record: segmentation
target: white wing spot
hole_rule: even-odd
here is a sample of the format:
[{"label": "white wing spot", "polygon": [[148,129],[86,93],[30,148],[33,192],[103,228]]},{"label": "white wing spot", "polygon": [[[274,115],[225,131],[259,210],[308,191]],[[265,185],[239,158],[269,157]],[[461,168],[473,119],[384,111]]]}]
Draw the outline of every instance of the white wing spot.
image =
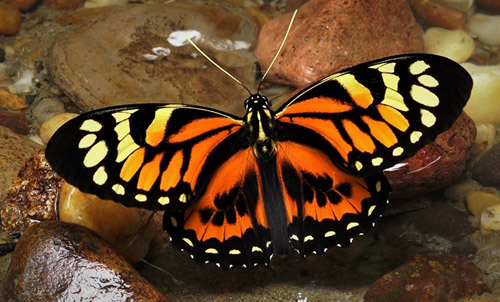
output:
[{"label": "white wing spot", "polygon": [[241,253],[241,251],[236,249],[233,249],[229,251],[229,254],[232,255],[240,255]]},{"label": "white wing spot", "polygon": [[359,171],[363,168],[363,164],[361,162],[357,161],[356,160],[355,165],[356,169]]},{"label": "white wing spot", "polygon": [[88,148],[93,145],[97,138],[98,137],[94,134],[86,134],[80,141],[78,147],[79,149],[83,149]]},{"label": "white wing spot", "polygon": [[[218,254],[218,251],[214,248],[209,248],[205,250],[205,253],[210,254]],[[186,239],[185,237],[184,239]]]},{"label": "white wing spot", "polygon": [[373,158],[372,161],[372,165],[376,167],[381,165],[383,162],[383,158],[379,157],[375,157],[377,158]]},{"label": "white wing spot", "polygon": [[379,192],[381,191],[381,182],[379,181],[378,180],[375,186],[376,191]]},{"label": "white wing spot", "polygon": [[189,245],[189,246],[193,247],[194,246],[192,242],[189,238],[183,238],[183,241]]},{"label": "white wing spot", "polygon": [[179,197],[179,201],[182,203],[186,203],[187,201],[187,197],[185,193],[182,193]]},{"label": "white wing spot", "polygon": [[92,147],[87,153],[85,157],[83,162],[85,166],[85,167],[90,168],[95,166],[101,162],[106,156],[108,151],[108,148],[105,141],[101,140]]},{"label": "white wing spot", "polygon": [[102,124],[94,120],[90,119],[86,120],[85,120],[80,127],[80,130],[91,132],[97,132],[101,130],[102,128]]},{"label": "white wing spot", "polygon": [[158,198],[158,203],[162,205],[165,205],[170,203],[170,200],[168,196],[163,196]]},{"label": "white wing spot", "polygon": [[410,92],[411,97],[417,102],[425,106],[430,107],[434,107],[438,105],[439,103],[439,99],[436,94],[435,94],[426,88],[423,87],[419,85],[412,85]]},{"label": "white wing spot", "polygon": [[398,147],[394,148],[392,155],[396,157],[401,155],[404,151],[405,150],[401,147]]},{"label": "white wing spot", "polygon": [[124,137],[130,133],[130,125],[129,120],[124,120],[116,125],[114,129],[115,133],[116,132],[118,139],[119,140],[121,141]]},{"label": "white wing spot", "polygon": [[263,251],[260,247],[256,246],[253,246],[251,251],[254,252],[263,252]]},{"label": "white wing spot", "polygon": [[433,126],[437,120],[434,114],[429,111],[425,109],[421,109],[420,111],[421,115],[421,121],[423,125],[429,128]]},{"label": "white wing spot", "polygon": [[296,241],[300,240],[299,239],[298,236],[295,234],[294,234],[289,238]]},{"label": "white wing spot", "polygon": [[329,231],[325,233],[324,237],[326,238],[334,236],[336,233],[335,231]]},{"label": "white wing spot", "polygon": [[147,196],[143,194],[137,194],[135,197],[136,200],[140,202],[146,202],[147,200]]},{"label": "white wing spot", "polygon": [[124,189],[123,185],[119,184],[115,184],[112,186],[112,190],[117,194],[120,195],[124,195],[125,193],[125,187]]},{"label": "white wing spot", "polygon": [[102,185],[107,181],[108,177],[107,173],[104,166],[100,166],[95,172],[93,176],[93,182],[99,185]]},{"label": "white wing spot", "polygon": [[410,136],[410,139],[411,143],[415,143],[419,141],[422,135],[422,132],[418,131],[413,131]]},{"label": "white wing spot", "polygon": [[430,67],[425,61],[421,60],[420,60],[411,64],[409,68],[410,73],[414,75],[417,75],[422,73]]},{"label": "white wing spot", "polygon": [[368,209],[368,216],[371,216],[376,207],[377,206],[373,205]]},{"label": "white wing spot", "polygon": [[306,236],[304,238],[304,243],[308,241],[314,240],[314,237],[310,235]]},{"label": "white wing spot", "polygon": [[346,228],[346,230],[352,229],[353,228],[359,226],[359,223],[357,222],[352,222],[348,224]]},{"label": "white wing spot", "polygon": [[434,77],[425,74],[418,77],[418,81],[423,85],[427,87],[436,87],[440,84],[439,83]]}]

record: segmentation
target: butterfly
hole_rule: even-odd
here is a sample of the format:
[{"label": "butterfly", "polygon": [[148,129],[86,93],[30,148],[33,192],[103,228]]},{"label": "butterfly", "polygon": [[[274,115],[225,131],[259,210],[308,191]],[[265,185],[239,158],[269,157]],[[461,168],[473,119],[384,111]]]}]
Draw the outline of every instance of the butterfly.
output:
[{"label": "butterfly", "polygon": [[428,54],[409,54],[385,58],[357,65],[329,76],[297,92],[277,110],[272,110],[270,102],[264,95],[252,94],[244,103],[246,114],[240,117],[205,107],[176,104],[141,104],[112,107],[85,113],[64,124],[52,137],[46,149],[46,156],[55,171],[80,190],[133,207],[164,211],[163,226],[170,236],[173,245],[189,253],[196,261],[215,264],[225,270],[234,266],[252,267],[261,264],[269,264],[273,255],[296,250],[300,255],[321,254],[331,247],[347,247],[355,237],[370,231],[387,206],[391,186],[382,171],[411,156],[450,126],[460,114],[470,95],[472,84],[471,76],[458,64],[446,58]]}]

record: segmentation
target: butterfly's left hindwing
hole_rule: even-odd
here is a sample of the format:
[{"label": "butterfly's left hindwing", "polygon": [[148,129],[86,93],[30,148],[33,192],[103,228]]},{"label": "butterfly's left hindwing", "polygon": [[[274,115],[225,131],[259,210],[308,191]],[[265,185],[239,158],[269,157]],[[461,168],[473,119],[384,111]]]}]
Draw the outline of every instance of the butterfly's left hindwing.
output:
[{"label": "butterfly's left hindwing", "polygon": [[[200,107],[177,105],[148,104],[123,106],[94,111],[74,118],[61,127],[54,135],[47,146],[46,156],[53,169],[69,182],[85,192],[94,194],[104,199],[115,200],[127,206],[133,206],[151,209],[173,209],[186,208],[194,194],[203,188],[205,180],[198,177],[206,178],[219,163],[206,162],[212,151],[230,137],[237,138],[242,130],[243,122],[228,115]],[[231,150],[226,148],[226,156],[231,157]],[[228,145],[235,143],[234,139]]]}]

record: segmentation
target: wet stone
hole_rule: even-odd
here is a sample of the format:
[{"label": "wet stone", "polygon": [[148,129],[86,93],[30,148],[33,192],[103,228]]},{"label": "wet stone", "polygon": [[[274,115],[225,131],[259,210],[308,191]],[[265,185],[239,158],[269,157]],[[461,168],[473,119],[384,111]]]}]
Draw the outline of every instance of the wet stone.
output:
[{"label": "wet stone", "polygon": [[4,281],[3,288],[0,292],[0,298],[12,302],[37,301],[155,301],[169,301],[164,295],[157,290],[149,283],[134,269],[94,232],[81,226],[55,221],[47,221],[35,225],[29,228],[20,239],[13,253]]},{"label": "wet stone", "polygon": [[498,143],[489,150],[485,152],[473,168],[472,173],[472,178],[474,179],[484,186],[493,186],[500,190],[500,143]]}]

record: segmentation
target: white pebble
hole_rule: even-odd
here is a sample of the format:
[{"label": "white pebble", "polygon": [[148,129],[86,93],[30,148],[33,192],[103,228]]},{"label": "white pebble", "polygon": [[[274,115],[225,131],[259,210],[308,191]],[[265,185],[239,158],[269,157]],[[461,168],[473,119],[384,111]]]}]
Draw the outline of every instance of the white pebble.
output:
[{"label": "white pebble", "polygon": [[487,208],[481,215],[480,221],[481,225],[481,229],[485,230],[494,231],[499,231],[500,229],[500,204],[498,204]]},{"label": "white pebble", "polygon": [[34,74],[33,70],[28,68],[23,70],[18,80],[15,81],[10,87],[13,93],[27,93],[31,91],[33,89],[34,85],[33,78]]},{"label": "white pebble", "polygon": [[32,113],[39,123],[43,123],[52,117],[58,114],[65,112],[64,104],[56,98],[44,98],[39,101],[35,103],[32,109]]},{"label": "white pebble", "polygon": [[476,123],[481,123],[500,124],[500,65],[488,66],[480,66],[469,63],[463,63],[462,66],[471,74],[474,83],[471,96],[464,110]]},{"label": "white pebble", "polygon": [[75,113],[62,113],[52,117],[42,124],[40,128],[40,137],[42,141],[46,144],[50,139],[57,129],[69,120],[79,115]]},{"label": "white pebble", "polygon": [[487,15],[481,14],[474,14],[470,19],[468,25],[467,25],[470,31],[479,38],[480,41],[488,45],[495,46],[500,45],[500,15],[494,16]]},{"label": "white pebble", "polygon": [[473,154],[481,154],[490,149],[494,145],[497,131],[494,125],[490,124],[486,124],[478,123],[476,125],[477,133],[474,146],[473,147]]},{"label": "white pebble", "polygon": [[425,52],[445,56],[459,63],[464,62],[469,59],[475,48],[474,40],[463,30],[450,30],[434,27],[428,29],[423,36],[425,47]]},{"label": "white pebble", "polygon": [[452,200],[459,201],[461,202],[465,200],[465,196],[471,191],[476,190],[481,188],[481,187],[476,181],[472,180],[468,180],[461,183],[457,183],[452,185],[447,188],[444,192],[445,197]]}]

